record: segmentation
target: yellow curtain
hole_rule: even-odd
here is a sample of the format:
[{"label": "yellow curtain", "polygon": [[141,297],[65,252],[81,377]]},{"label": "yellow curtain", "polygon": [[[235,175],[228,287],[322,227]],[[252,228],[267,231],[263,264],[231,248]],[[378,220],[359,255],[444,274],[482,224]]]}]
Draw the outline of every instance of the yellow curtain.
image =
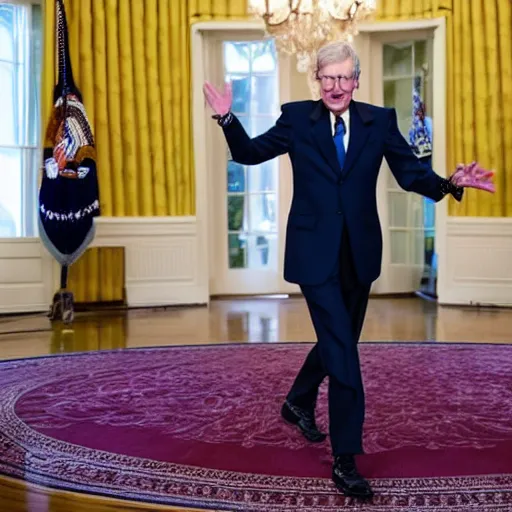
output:
[{"label": "yellow curtain", "polygon": [[[70,36],[71,55],[75,79],[84,96],[84,103],[93,128],[97,146],[100,201],[103,216],[158,216],[193,215],[195,211],[195,199],[191,128],[189,32],[188,19],[189,13],[186,2],[171,0],[65,0]],[[45,59],[43,83],[44,110],[42,119],[47,120],[56,76],[54,41],[54,0],[45,0]]]},{"label": "yellow curtain", "polygon": [[[191,103],[189,21],[191,14],[202,12],[193,7],[183,0],[65,0],[65,4],[70,36],[70,49],[75,80],[83,95],[85,107],[95,135],[101,210],[103,216],[180,216],[195,214],[195,190],[191,122]],[[123,289],[118,265],[119,253],[115,249],[105,248],[100,257],[97,249],[90,249],[70,269],[69,286],[78,302],[117,300]],[[57,79],[55,52],[55,0],[44,0],[44,62],[42,84],[42,111],[43,133],[52,107],[53,89]],[[213,12],[223,12],[223,2],[212,1]]]},{"label": "yellow curtain", "polygon": [[247,0],[188,0],[189,21],[192,23],[199,21],[218,20],[225,20],[242,19],[247,18]]},{"label": "yellow curtain", "polygon": [[92,247],[85,252],[77,264],[72,266],[68,281],[68,288],[74,293],[75,303],[121,303],[125,298],[125,253],[123,247]]},{"label": "yellow curtain", "polygon": [[458,162],[469,162],[475,159],[484,166],[496,170],[497,191],[495,195],[469,190],[461,204],[451,203],[450,214],[465,216],[512,216],[512,4],[509,0],[454,0],[451,18],[451,29],[449,77],[450,81],[448,103],[451,112],[449,128],[453,136],[450,158],[451,168]]}]

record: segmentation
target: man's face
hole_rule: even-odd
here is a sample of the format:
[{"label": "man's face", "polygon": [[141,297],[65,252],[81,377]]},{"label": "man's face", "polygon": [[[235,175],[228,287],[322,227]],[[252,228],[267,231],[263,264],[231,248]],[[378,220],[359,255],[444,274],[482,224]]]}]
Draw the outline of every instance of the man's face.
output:
[{"label": "man's face", "polygon": [[318,73],[318,78],[320,83],[321,97],[327,108],[336,115],[340,115],[348,109],[354,91],[358,86],[358,81],[354,76],[354,68],[352,59],[348,59],[342,62],[329,64],[320,69]]}]

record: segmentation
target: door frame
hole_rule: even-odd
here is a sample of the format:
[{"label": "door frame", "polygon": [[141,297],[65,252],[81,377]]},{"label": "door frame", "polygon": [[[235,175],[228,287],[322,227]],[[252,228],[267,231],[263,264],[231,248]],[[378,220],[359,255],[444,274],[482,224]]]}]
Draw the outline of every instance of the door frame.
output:
[{"label": "door frame", "polygon": [[[199,22],[191,26],[192,117],[193,142],[195,167],[196,211],[198,246],[198,275],[203,282],[209,283],[211,254],[208,234],[210,217],[209,180],[207,169],[207,156],[205,150],[207,137],[205,100],[201,89],[206,78],[204,70],[205,65],[204,36],[210,31],[224,32],[235,31],[259,31],[264,34],[265,28],[262,20],[246,21],[217,21]],[[407,21],[361,23],[358,27],[360,35],[370,35],[376,32],[384,32],[433,30],[433,89],[436,93],[433,100],[432,110],[433,124],[433,144],[434,148],[432,162],[433,167],[439,175],[446,176],[446,135],[447,131],[446,112],[447,81],[446,76],[446,19],[443,17],[431,19]],[[435,245],[438,258],[437,291],[446,288],[447,280],[444,272],[447,267],[446,242],[446,231],[448,211],[447,201],[443,200],[436,204]],[[356,38],[357,51],[362,62],[371,62],[370,55],[371,48],[370,37]],[[371,84],[363,79],[358,95],[366,95],[369,99],[371,92]],[[298,293],[298,286],[283,281],[287,285],[283,292]],[[283,256],[280,250],[280,272],[282,273]],[[290,168],[288,163],[282,162],[283,167]],[[292,84],[285,84],[290,90]]]},{"label": "door frame", "polygon": [[[207,77],[205,71],[208,54],[205,44],[209,36],[224,33],[233,33],[235,39],[241,34],[265,36],[264,23],[257,21],[251,21],[201,22],[193,25],[191,31],[192,77],[192,119],[196,188],[196,205],[197,235],[200,239],[199,263],[202,268],[201,272],[206,272],[205,280],[208,284],[208,297],[211,297],[211,277],[214,271],[214,252],[210,233],[214,233],[214,200],[211,194],[215,188],[212,182],[212,177],[208,172],[207,148],[209,144],[208,133],[210,128],[208,123],[212,123],[202,91],[202,86]],[[278,189],[279,221],[278,232],[283,241],[286,228],[286,216],[281,215],[283,210],[288,211],[291,198],[292,182],[291,166],[287,155],[279,156],[279,185]],[[280,92],[280,104],[285,103],[290,98],[292,85],[290,77],[291,60],[281,58],[279,62],[281,80],[279,88]],[[279,288],[276,293],[294,294],[300,292],[300,288],[295,284],[286,282],[283,277],[284,243],[280,242],[278,253],[278,262]]]},{"label": "door frame", "polygon": [[[433,143],[432,166],[436,173],[443,177],[447,177],[447,106],[446,102],[447,90],[446,57],[446,21],[444,17],[431,19],[407,21],[368,23],[359,25],[359,33],[366,36],[357,41],[357,50],[362,63],[371,63],[372,35],[411,32],[431,32],[433,39],[433,76],[432,87],[434,92],[432,105],[433,131]],[[445,271],[447,262],[446,257],[446,231],[448,212],[447,200],[442,200],[436,204],[435,229],[435,246],[438,259],[437,274],[437,295],[439,295],[439,290],[445,286],[446,280]],[[366,81],[363,77],[359,94],[371,99],[372,91],[371,79]],[[379,280],[386,286],[386,277],[385,258],[383,258],[383,265],[381,277],[372,285],[372,294],[379,294]],[[383,197],[387,193],[380,185],[377,192],[380,201],[388,199]],[[363,66],[362,73],[366,72]],[[384,182],[380,179],[379,185]]]}]

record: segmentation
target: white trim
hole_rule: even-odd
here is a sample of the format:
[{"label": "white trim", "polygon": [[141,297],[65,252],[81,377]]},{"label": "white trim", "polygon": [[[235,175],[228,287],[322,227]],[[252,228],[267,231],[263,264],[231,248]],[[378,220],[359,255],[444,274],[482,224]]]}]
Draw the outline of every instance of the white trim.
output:
[{"label": "white trim", "polygon": [[[366,44],[362,46],[366,60],[370,59],[371,51],[371,41],[375,40],[387,43],[407,38],[409,33],[416,34],[420,33],[433,38],[433,55],[432,88],[435,93],[432,100],[433,136],[433,145],[432,166],[436,173],[442,176],[447,176],[446,161],[446,93],[446,21],[444,17],[428,20],[368,23],[360,25],[360,32],[362,39],[367,40]],[[395,273],[394,268],[401,268],[390,264],[389,259],[390,248],[386,236],[389,231],[387,224],[387,187],[382,181],[384,176],[379,178],[378,196],[383,233],[386,246],[384,247],[381,278],[373,284],[372,291],[376,293],[382,293],[399,292],[395,285],[403,280],[402,269]],[[448,202],[447,198],[436,204],[435,246],[438,257],[438,284],[445,274],[445,228],[447,220],[447,206]],[[371,98],[371,86],[363,81],[361,92],[365,94],[365,98]],[[410,287],[411,283],[407,280],[406,285]],[[370,76],[370,80],[374,80],[374,76]],[[386,191],[386,196],[384,196],[384,187]]]},{"label": "white trim", "polygon": [[[247,30],[248,31],[255,31],[260,30],[265,31],[265,25],[263,21],[258,19],[252,20],[228,21],[211,21],[199,22],[192,24],[191,31],[192,43],[199,32],[212,31],[232,31],[236,30],[241,31]],[[197,45],[199,40],[195,40]],[[200,42],[198,46],[202,46]]]},{"label": "white trim", "polygon": [[11,4],[25,6],[37,5],[41,5],[43,4],[43,0],[0,0],[0,4]]},{"label": "white trim", "polygon": [[369,33],[382,32],[386,32],[409,31],[413,30],[436,29],[442,25],[445,25],[445,17],[440,17],[438,18],[397,21],[379,21],[359,23],[358,26],[358,31],[362,33],[365,32]]},{"label": "white trim", "polygon": [[54,291],[51,272],[52,264],[52,258],[44,249],[38,237],[24,237],[22,238],[0,238],[0,313],[4,314],[9,313],[38,312],[47,311]]}]

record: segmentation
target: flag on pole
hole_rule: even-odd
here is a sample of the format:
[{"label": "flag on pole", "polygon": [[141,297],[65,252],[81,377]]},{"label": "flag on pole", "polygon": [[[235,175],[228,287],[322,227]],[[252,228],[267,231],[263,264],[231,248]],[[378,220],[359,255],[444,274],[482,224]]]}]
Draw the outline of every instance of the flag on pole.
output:
[{"label": "flag on pole", "polygon": [[416,77],[414,82],[412,102],[413,103],[412,114],[412,120],[411,127],[409,131],[409,143],[416,156],[421,159],[432,155],[432,137],[427,125],[427,120],[424,103],[421,97],[421,77]]},{"label": "flag on pole", "polygon": [[53,106],[46,132],[43,155],[42,177],[39,192],[39,232],[42,243],[62,267],[60,294],[64,293],[67,286],[67,268],[83,254],[93,239],[95,230],[94,217],[100,215],[99,192],[96,164],[96,152],[93,134],[83,103],[82,94],[74,82],[69,49],[67,22],[63,0],[56,0],[56,49],[58,57],[58,80],[53,92]]}]

